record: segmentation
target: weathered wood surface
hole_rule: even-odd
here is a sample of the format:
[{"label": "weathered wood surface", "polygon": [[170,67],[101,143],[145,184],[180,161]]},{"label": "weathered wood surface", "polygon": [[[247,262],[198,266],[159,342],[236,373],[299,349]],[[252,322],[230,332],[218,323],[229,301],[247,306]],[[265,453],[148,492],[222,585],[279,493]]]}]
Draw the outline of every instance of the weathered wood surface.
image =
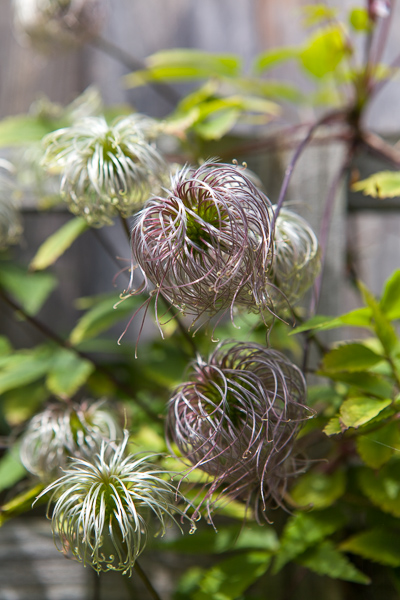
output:
[{"label": "weathered wood surface", "polygon": [[[295,44],[304,38],[298,8],[310,0],[213,0],[108,0],[109,14],[103,35],[139,59],[163,48],[194,47],[214,51],[240,53],[248,66],[256,53],[276,45]],[[128,70],[93,47],[86,47],[68,54],[48,57],[39,56],[18,44],[11,30],[10,0],[0,0],[0,117],[26,111],[34,100],[44,93],[54,102],[68,103],[89,85],[97,84],[107,104],[130,101],[137,109],[155,116],[164,116],[171,107],[151,89],[124,90],[120,79]],[[0,530],[0,600],[89,600],[92,587],[89,571],[59,555],[54,549],[48,523],[28,520],[9,524]],[[399,215],[374,213],[352,214],[350,221],[346,217],[346,198],[342,187],[338,194],[330,235],[320,311],[329,314],[350,308],[355,301],[345,278],[346,235],[356,253],[360,276],[378,293],[383,280],[400,262],[400,219]],[[84,245],[85,236],[59,263],[57,268],[64,283],[56,312],[47,316],[62,331],[76,315],[69,310],[74,297],[107,289],[116,270],[102,251]],[[318,229],[325,195],[334,170],[342,161],[340,147],[333,145],[324,149],[311,147],[301,159],[290,186],[288,200],[300,204],[303,215]],[[400,85],[398,81],[387,86],[369,112],[368,121],[376,129],[387,133],[400,128]],[[249,165],[259,173],[265,184],[272,201],[276,201],[290,152],[279,155],[263,155],[249,160]],[[26,242],[35,246],[58,226],[62,216],[51,216],[39,219],[30,213],[26,218]],[[396,3],[396,14],[387,51],[394,57],[399,51],[400,4]],[[300,82],[301,78],[293,66],[277,70],[277,76]],[[104,594],[101,599],[123,600],[126,596],[111,595],[113,587],[110,583],[110,595]],[[120,246],[121,233],[116,225],[112,241]],[[22,258],[27,260],[28,243],[22,250]],[[163,586],[170,586],[165,569]],[[354,5],[351,0],[342,0],[341,5]],[[24,338],[22,344],[29,344],[32,339]]]}]

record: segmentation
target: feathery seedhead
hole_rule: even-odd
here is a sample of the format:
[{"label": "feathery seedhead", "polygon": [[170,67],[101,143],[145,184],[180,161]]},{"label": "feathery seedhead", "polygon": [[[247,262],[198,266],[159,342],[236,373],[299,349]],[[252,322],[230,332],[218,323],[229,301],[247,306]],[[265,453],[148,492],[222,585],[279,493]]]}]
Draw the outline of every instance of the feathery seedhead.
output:
[{"label": "feathery seedhead", "polygon": [[4,250],[9,246],[18,242],[22,233],[22,227],[14,199],[15,193],[15,185],[12,178],[14,171],[13,165],[8,161],[4,159],[0,159],[0,250]]},{"label": "feathery seedhead", "polygon": [[156,294],[160,294],[182,313],[193,315],[193,323],[205,315],[207,319],[216,314],[230,311],[232,320],[234,307],[260,311],[271,306],[266,288],[265,281],[272,259],[271,220],[270,201],[245,175],[243,167],[208,161],[198,168],[186,167],[175,173],[167,197],[152,197],[136,216],[132,230],[132,244],[133,260],[139,266],[144,278],[144,284],[133,293],[142,292],[150,283],[156,287]]},{"label": "feathery seedhead", "polygon": [[193,364],[188,380],[177,388],[169,403],[167,430],[167,442],[176,444],[184,460],[210,475],[206,499],[209,516],[212,508],[211,499],[215,492],[223,492],[234,498],[240,499],[253,506],[256,517],[270,504],[282,506],[288,479],[296,475],[302,465],[292,452],[296,435],[303,422],[312,415],[306,404],[306,386],[302,372],[280,352],[265,348],[255,343],[240,343],[224,342],[204,362],[199,356]]},{"label": "feathery seedhead", "polygon": [[[274,233],[274,254],[270,276],[276,286],[268,288],[274,307],[275,311],[298,302],[313,283],[319,272],[321,267],[319,247],[317,238],[307,221],[295,213],[283,207],[277,216]],[[272,206],[274,211],[277,206]]]},{"label": "feathery seedhead", "polygon": [[149,529],[149,522],[152,515],[158,520],[158,533],[165,534],[166,526],[172,521],[180,527],[175,515],[188,519],[192,525],[191,532],[195,529],[193,522],[176,505],[175,501],[179,494],[171,483],[162,479],[163,471],[146,461],[146,457],[126,454],[128,435],[126,431],[122,443],[103,442],[99,453],[90,460],[73,459],[64,475],[45,489],[39,497],[52,493],[49,505],[54,499],[55,503],[52,515],[52,527],[54,536],[59,540],[59,549],[66,554],[70,554],[85,565],[91,565],[97,572],[115,570],[130,574],[137,558],[145,546]]},{"label": "feathery seedhead", "polygon": [[98,451],[103,440],[115,440],[120,434],[120,429],[112,413],[103,408],[104,402],[97,402],[90,404],[86,401],[80,405],[76,404],[65,405],[60,403],[50,405],[43,411],[32,418],[23,436],[20,451],[21,462],[29,472],[46,481],[59,477],[70,457],[89,458]]},{"label": "feathery seedhead", "polygon": [[14,10],[14,23],[16,32],[21,41],[41,52],[47,53],[52,52],[56,49],[64,49],[85,43],[97,35],[103,26],[104,18],[104,12],[101,0],[13,0]]},{"label": "feathery seedhead", "polygon": [[85,218],[90,225],[97,227],[112,223],[112,219],[118,215],[128,217],[143,204],[152,191],[158,191],[165,178],[167,169],[166,164],[151,140],[157,135],[158,127],[155,121],[142,115],[133,114],[109,125],[103,117],[87,117],[68,128],[60,129],[45,137],[47,148],[43,161],[45,167],[62,173],[61,190],[72,212]]}]

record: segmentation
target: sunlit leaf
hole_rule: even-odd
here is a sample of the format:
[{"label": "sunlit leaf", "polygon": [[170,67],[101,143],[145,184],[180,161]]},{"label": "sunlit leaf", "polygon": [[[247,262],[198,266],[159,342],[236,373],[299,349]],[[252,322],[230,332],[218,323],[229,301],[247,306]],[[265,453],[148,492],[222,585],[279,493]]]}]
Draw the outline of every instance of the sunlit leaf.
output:
[{"label": "sunlit leaf", "polygon": [[325,4],[319,3],[311,5],[307,5],[303,7],[302,12],[304,16],[304,26],[309,27],[321,24],[327,21],[329,21],[335,18],[337,13],[337,9],[331,8]]},{"label": "sunlit leaf", "polygon": [[55,352],[54,358],[54,362],[49,371],[47,376],[46,383],[48,388],[53,394],[58,395],[72,397],[85,382],[93,371],[94,367],[91,362],[76,355],[73,351],[61,348]]},{"label": "sunlit leaf", "polygon": [[[38,484],[33,487],[19,494],[9,501],[0,507],[0,526],[2,525],[8,520],[31,509],[33,502],[43,490],[46,484]],[[38,501],[38,504],[42,504],[46,502],[46,498],[44,497]]]},{"label": "sunlit leaf", "polygon": [[317,508],[326,508],[334,504],[338,498],[342,496],[345,490],[346,481],[344,472],[341,470],[337,470],[329,475],[316,471],[311,471],[300,477],[298,481],[292,489],[290,494],[294,501],[300,506]]},{"label": "sunlit leaf", "polygon": [[24,114],[25,115],[10,116],[0,121],[0,147],[6,147],[20,145],[25,145],[30,142],[38,142],[47,134],[51,132],[54,128],[54,124],[37,117]]},{"label": "sunlit leaf", "polygon": [[382,361],[383,357],[377,354],[363,344],[359,343],[346,343],[335,348],[325,355],[323,361],[323,370],[327,372],[349,371],[347,372],[361,371],[372,367]]},{"label": "sunlit leaf", "polygon": [[343,431],[339,417],[332,417],[324,428],[323,431],[327,436],[336,435],[342,433]]},{"label": "sunlit leaf", "polygon": [[364,584],[370,583],[370,579],[353,565],[344,554],[337,550],[331,541],[326,540],[320,544],[306,551],[303,556],[297,559],[299,563],[320,575],[326,575],[332,578]]},{"label": "sunlit leaf", "polygon": [[374,431],[357,437],[357,449],[358,453],[366,465],[374,469],[377,469],[390,460],[396,450],[400,451],[400,437],[399,428],[397,423],[392,422]]},{"label": "sunlit leaf", "polygon": [[349,552],[378,563],[393,567],[400,567],[400,546],[397,532],[387,530],[379,528],[364,531],[355,535],[340,544],[340,549],[345,552]]},{"label": "sunlit leaf", "polygon": [[331,508],[322,511],[300,512],[289,518],[282,535],[280,550],[276,557],[274,565],[274,572],[277,572],[287,563],[303,553],[306,549],[318,543],[328,536],[332,534],[343,526],[345,522],[343,514],[336,509]]},{"label": "sunlit leaf", "polygon": [[295,47],[291,47],[287,46],[287,47],[274,48],[258,55],[255,60],[253,66],[253,70],[258,74],[265,70],[273,68],[286,61],[293,58],[297,58],[299,50]]},{"label": "sunlit leaf", "polygon": [[45,269],[56,261],[89,226],[87,224],[85,220],[80,217],[75,217],[69,221],[47,239],[40,247],[32,261],[30,267],[35,270],[40,270]]},{"label": "sunlit leaf", "polygon": [[26,470],[22,465],[17,453],[16,449],[11,449],[1,458],[0,463],[0,492],[12,486],[22,479],[26,474]]},{"label": "sunlit leaf", "polygon": [[340,421],[347,427],[357,428],[369,422],[381,412],[385,408],[391,404],[392,400],[388,399],[384,400],[367,397],[356,397],[344,401],[340,409]]},{"label": "sunlit leaf", "polygon": [[295,328],[291,333],[291,335],[311,330],[320,331],[334,329],[339,327],[348,326],[371,328],[371,310],[368,308],[360,308],[336,317],[334,317],[319,315],[313,317],[303,324]]},{"label": "sunlit leaf", "polygon": [[37,380],[44,376],[50,368],[53,363],[53,353],[51,349],[47,347],[39,347],[32,351],[22,351],[11,356],[8,362],[0,371],[0,394],[12,389],[22,386]]},{"label": "sunlit leaf", "polygon": [[15,298],[28,315],[35,315],[39,311],[57,284],[56,278],[50,273],[29,273],[24,269],[14,264],[7,262],[0,262],[0,286],[4,288],[9,294]]},{"label": "sunlit leaf", "polygon": [[342,372],[336,373],[319,371],[319,372],[323,377],[325,375],[334,381],[346,383],[348,385],[371,395],[381,398],[386,398],[391,397],[393,389],[392,388],[393,386],[380,375],[366,371],[361,371],[349,373]]},{"label": "sunlit leaf", "polygon": [[363,283],[359,281],[358,286],[362,294],[364,300],[371,310],[372,314],[372,323],[376,334],[382,344],[387,355],[390,356],[392,351],[397,346],[397,336],[394,328],[381,309],[379,304],[373,295]]},{"label": "sunlit leaf", "polygon": [[236,124],[240,115],[240,111],[236,108],[226,108],[214,113],[212,117],[205,121],[197,123],[194,128],[199,135],[205,139],[214,140],[220,139],[224,135]]},{"label": "sunlit leaf", "polygon": [[338,26],[333,25],[322,28],[312,35],[304,48],[300,53],[300,58],[302,66],[315,77],[320,78],[334,71],[348,52],[345,38],[342,29]]},{"label": "sunlit leaf", "polygon": [[396,270],[385,284],[379,306],[382,311],[389,320],[400,319],[400,270]]},{"label": "sunlit leaf", "polygon": [[353,184],[351,189],[354,191],[360,191],[375,198],[385,199],[386,198],[392,198],[400,196],[400,172],[396,171],[384,171],[376,173],[365,179]]},{"label": "sunlit leaf", "polygon": [[73,346],[83,341],[91,338],[108,329],[114,324],[123,319],[132,316],[137,306],[141,304],[142,300],[138,297],[134,296],[129,297],[115,308],[114,307],[118,301],[118,297],[115,293],[100,298],[93,308],[84,314],[70,334],[70,341]]},{"label": "sunlit leaf", "polygon": [[371,23],[368,12],[365,8],[355,8],[351,10],[349,17],[349,21],[354,30],[362,32],[367,32],[371,30]]},{"label": "sunlit leaf", "polygon": [[194,49],[171,49],[158,52],[148,57],[145,61],[147,69],[131,73],[125,77],[125,82],[128,87],[134,87],[143,85],[149,82],[166,81],[178,81],[202,79],[206,79],[217,76],[230,77],[238,76],[241,66],[241,62],[239,56],[224,54],[217,54]]}]

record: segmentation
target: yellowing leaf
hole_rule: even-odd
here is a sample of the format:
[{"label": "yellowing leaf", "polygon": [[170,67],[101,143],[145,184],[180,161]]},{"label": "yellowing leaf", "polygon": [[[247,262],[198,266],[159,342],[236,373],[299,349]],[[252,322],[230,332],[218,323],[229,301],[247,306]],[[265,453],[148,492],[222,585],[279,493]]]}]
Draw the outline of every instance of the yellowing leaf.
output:
[{"label": "yellowing leaf", "polygon": [[369,195],[373,197],[382,199],[400,196],[400,172],[387,171],[383,171],[374,174],[367,178],[352,185],[352,191],[360,191],[364,193],[364,195]]},{"label": "yellowing leaf", "polygon": [[38,270],[45,269],[56,261],[89,226],[87,224],[81,217],[75,217],[69,221],[47,239],[40,247],[31,263],[31,269]]}]

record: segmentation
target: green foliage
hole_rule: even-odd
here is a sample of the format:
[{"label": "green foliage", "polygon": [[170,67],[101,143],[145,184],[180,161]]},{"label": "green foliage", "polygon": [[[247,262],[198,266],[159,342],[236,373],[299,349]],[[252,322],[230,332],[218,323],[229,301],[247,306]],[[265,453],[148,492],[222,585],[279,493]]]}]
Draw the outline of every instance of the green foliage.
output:
[{"label": "green foliage", "polygon": [[373,399],[366,396],[364,397],[360,397],[350,398],[343,403],[340,409],[340,418],[341,422],[346,428],[350,427],[357,428],[367,423],[373,419],[392,402],[390,399],[382,400]]},{"label": "green foliage", "polygon": [[310,471],[302,476],[294,486],[291,491],[291,497],[296,504],[303,507],[317,509],[327,508],[333,505],[344,493],[346,484],[346,476],[344,471],[339,469],[328,475],[318,471]]},{"label": "green foliage", "polygon": [[364,494],[372,503],[383,511],[388,513],[396,517],[400,517],[400,461],[392,459],[393,460],[383,466],[379,472],[366,468],[360,470],[359,477],[359,484],[361,489]]},{"label": "green foliage", "polygon": [[351,372],[362,371],[374,366],[382,361],[383,357],[379,355],[363,344],[359,343],[348,343],[339,346],[327,353],[324,357],[322,364],[323,371],[326,373],[333,373],[341,371]]},{"label": "green foliage", "polygon": [[396,270],[385,284],[383,292],[379,305],[381,310],[388,320],[400,319],[400,270]]},{"label": "green foliage", "polygon": [[320,544],[306,551],[303,556],[298,559],[299,563],[320,575],[327,575],[332,578],[336,578],[363,584],[370,584],[370,578],[361,572],[349,561],[345,555],[335,548],[334,544],[331,541],[327,540]]},{"label": "green foliage", "polygon": [[400,567],[400,547],[398,541],[398,532],[380,528],[378,529],[371,529],[355,535],[340,544],[340,549],[344,551],[352,553],[381,564],[393,567]]},{"label": "green foliage", "polygon": [[363,8],[355,8],[351,10],[349,17],[349,21],[354,30],[360,32],[369,32],[371,29],[371,22],[367,10]]},{"label": "green foliage", "polygon": [[295,47],[280,47],[269,50],[257,56],[254,62],[253,67],[254,71],[258,74],[266,70],[268,70],[290,59],[297,58],[299,50]]},{"label": "green foliage", "polygon": [[46,382],[47,387],[53,394],[61,396],[73,397],[78,390],[83,386],[94,369],[94,365],[89,361],[77,355],[68,349],[60,348],[54,354],[53,364],[47,375]]},{"label": "green foliage", "polygon": [[400,434],[397,422],[390,422],[375,431],[361,435],[357,437],[357,449],[358,453],[366,465],[374,469],[378,469],[384,464],[390,460],[397,448],[400,448]]},{"label": "green foliage", "polygon": [[195,568],[187,573],[177,592],[174,596],[175,600],[183,600],[183,598],[189,598],[192,600],[208,600],[212,598],[216,600],[233,600],[237,598],[255,581],[265,573],[269,565],[271,558],[268,554],[261,552],[251,552],[249,553],[242,553],[228,558],[215,565],[208,570]]},{"label": "green foliage", "polygon": [[12,449],[3,456],[0,461],[0,492],[12,486],[22,479],[26,475],[26,471],[20,462],[15,449]]},{"label": "green foliage", "polygon": [[375,198],[385,199],[386,198],[392,198],[400,196],[400,173],[391,171],[383,171],[374,174],[363,180],[353,184],[351,188],[355,191],[360,191]]},{"label": "green foliage", "polygon": [[360,327],[370,328],[371,323],[371,312],[369,308],[368,307],[357,309],[336,317],[332,317],[320,315],[313,317],[301,325],[295,328],[292,334],[295,334],[308,331],[320,331],[329,330],[345,326]]},{"label": "green foliage", "polygon": [[22,115],[8,117],[0,121],[0,147],[4,147],[17,146],[31,142],[37,142],[41,141],[43,137],[54,129],[54,124],[39,117],[22,114]]},{"label": "green foliage", "polygon": [[87,223],[81,217],[75,217],[69,221],[47,239],[40,247],[32,261],[30,267],[34,270],[41,270],[45,269],[54,263],[73,243],[82,233],[88,229]]},{"label": "green foliage", "polygon": [[77,304],[81,308],[90,307],[80,319],[70,334],[70,341],[73,346],[81,343],[81,342],[92,338],[107,330],[113,325],[119,321],[133,315],[136,309],[142,301],[139,297],[132,296],[128,297],[122,302],[118,302],[118,297],[114,294],[108,294],[90,298],[81,299]]},{"label": "green foliage", "polygon": [[341,528],[345,524],[345,519],[341,511],[335,508],[329,508],[325,510],[315,510],[311,512],[299,512],[290,517],[283,531],[280,548],[274,563],[274,572],[277,573],[285,564],[301,555],[309,548],[314,546]]},{"label": "green foliage", "polygon": [[317,78],[321,78],[335,71],[338,66],[349,52],[343,32],[340,26],[334,25],[329,25],[319,30],[312,35],[305,46],[300,53],[300,57],[301,63],[305,70]]},{"label": "green foliage", "polygon": [[28,315],[33,315],[37,314],[55,288],[57,284],[56,278],[50,273],[30,273],[21,267],[11,262],[0,261],[0,286],[8,293],[17,300]]},{"label": "green foliage", "polygon": [[150,82],[165,81],[179,81],[203,79],[208,79],[214,77],[233,77],[238,75],[241,67],[240,59],[234,55],[215,54],[199,50],[184,48],[186,49],[178,49],[164,50],[147,57],[146,62],[146,70],[142,70],[131,73],[125,77],[125,82],[128,87],[135,87],[144,85]]}]

